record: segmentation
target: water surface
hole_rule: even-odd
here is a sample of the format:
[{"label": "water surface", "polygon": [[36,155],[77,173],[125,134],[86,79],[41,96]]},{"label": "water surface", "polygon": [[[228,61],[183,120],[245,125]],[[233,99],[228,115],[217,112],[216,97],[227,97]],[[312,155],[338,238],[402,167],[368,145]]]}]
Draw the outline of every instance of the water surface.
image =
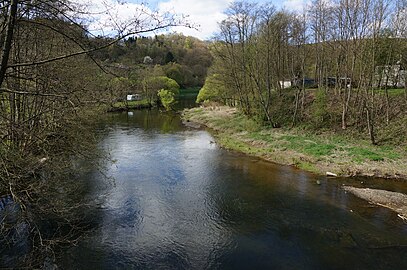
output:
[{"label": "water surface", "polygon": [[194,130],[183,127],[178,114],[164,114],[154,110],[126,113],[110,114],[104,123],[100,147],[110,153],[111,160],[106,160],[103,166],[108,175],[114,179],[113,183],[109,182],[96,171],[87,176],[92,186],[90,196],[103,196],[103,203],[95,212],[95,230],[78,245],[67,249],[59,262],[65,269],[407,269],[407,225],[390,210],[371,205],[340,189],[343,184],[358,186],[387,188],[394,191],[407,192],[404,182],[360,179],[329,179],[284,166],[279,166],[239,154],[223,150],[213,143],[214,139],[206,130]]}]

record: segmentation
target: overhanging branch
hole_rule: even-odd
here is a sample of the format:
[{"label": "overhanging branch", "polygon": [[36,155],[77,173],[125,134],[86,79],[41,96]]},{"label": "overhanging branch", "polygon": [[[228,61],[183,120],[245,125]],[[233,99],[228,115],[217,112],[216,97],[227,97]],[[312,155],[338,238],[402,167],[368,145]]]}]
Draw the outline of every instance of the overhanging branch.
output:
[{"label": "overhanging branch", "polygon": [[91,53],[108,47],[129,36],[152,32],[163,29],[171,27],[180,26],[177,24],[168,24],[160,26],[159,26],[152,28],[147,29],[133,32],[130,32],[115,39],[104,45],[94,48],[88,50],[84,50],[77,52],[64,55],[35,62],[18,63],[9,65],[8,64],[7,68],[22,67],[27,66],[40,65],[56,61],[61,60],[72,57]]}]

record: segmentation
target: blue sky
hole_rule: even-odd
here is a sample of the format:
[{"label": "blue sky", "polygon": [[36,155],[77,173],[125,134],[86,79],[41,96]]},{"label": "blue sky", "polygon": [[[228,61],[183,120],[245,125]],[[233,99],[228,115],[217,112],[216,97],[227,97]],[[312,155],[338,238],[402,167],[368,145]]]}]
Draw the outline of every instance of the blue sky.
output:
[{"label": "blue sky", "polygon": [[[148,8],[162,12],[168,11],[173,13],[180,14],[189,15],[188,20],[196,25],[198,30],[180,27],[171,29],[171,31],[179,32],[185,35],[190,35],[202,39],[209,39],[218,31],[218,22],[222,21],[225,17],[224,12],[227,8],[234,0],[147,0],[118,0],[103,0],[72,0],[87,5],[93,14],[99,14],[94,17],[90,27],[95,29],[95,31],[101,31],[108,33],[111,31],[108,25],[112,23],[111,18],[121,18],[113,23],[118,23],[132,17],[140,7],[140,3],[146,3]],[[270,1],[262,0],[250,2],[265,3],[272,3],[278,8],[283,8],[294,11],[302,11],[309,0],[274,0]],[[103,11],[108,7],[108,12]]]}]

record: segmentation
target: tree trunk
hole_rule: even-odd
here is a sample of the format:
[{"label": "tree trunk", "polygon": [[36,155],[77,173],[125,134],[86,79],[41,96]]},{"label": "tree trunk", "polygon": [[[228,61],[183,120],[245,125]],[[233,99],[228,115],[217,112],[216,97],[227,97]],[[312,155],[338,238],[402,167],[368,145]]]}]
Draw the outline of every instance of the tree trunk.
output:
[{"label": "tree trunk", "polygon": [[13,39],[13,35],[15,24],[17,14],[18,0],[11,0],[11,3],[8,17],[7,18],[7,26],[5,39],[2,50],[2,54],[0,70],[0,87],[2,87],[5,77],[6,71],[8,67],[8,65],[9,57],[12,46]]},{"label": "tree trunk", "polygon": [[371,117],[371,113],[368,107],[366,107],[367,127],[368,125],[369,136],[372,144],[375,145],[376,145],[374,130],[374,127],[373,122]]}]

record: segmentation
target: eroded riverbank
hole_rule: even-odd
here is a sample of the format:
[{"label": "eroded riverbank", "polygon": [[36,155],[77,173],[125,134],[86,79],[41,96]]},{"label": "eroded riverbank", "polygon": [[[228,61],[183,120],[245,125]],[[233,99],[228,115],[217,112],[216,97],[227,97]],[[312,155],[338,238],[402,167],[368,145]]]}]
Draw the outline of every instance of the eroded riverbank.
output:
[{"label": "eroded riverbank", "polygon": [[327,172],[331,172],[339,176],[348,177],[361,176],[402,179],[407,179],[407,155],[403,150],[392,147],[371,146],[368,141],[352,141],[332,135],[318,135],[310,134],[300,130],[291,130],[260,128],[244,116],[240,114],[233,108],[222,106],[220,107],[204,107],[185,110],[183,114],[184,121],[196,123],[206,126],[215,131],[217,142],[224,148],[241,152],[283,165],[291,165],[315,173],[323,175]]}]

